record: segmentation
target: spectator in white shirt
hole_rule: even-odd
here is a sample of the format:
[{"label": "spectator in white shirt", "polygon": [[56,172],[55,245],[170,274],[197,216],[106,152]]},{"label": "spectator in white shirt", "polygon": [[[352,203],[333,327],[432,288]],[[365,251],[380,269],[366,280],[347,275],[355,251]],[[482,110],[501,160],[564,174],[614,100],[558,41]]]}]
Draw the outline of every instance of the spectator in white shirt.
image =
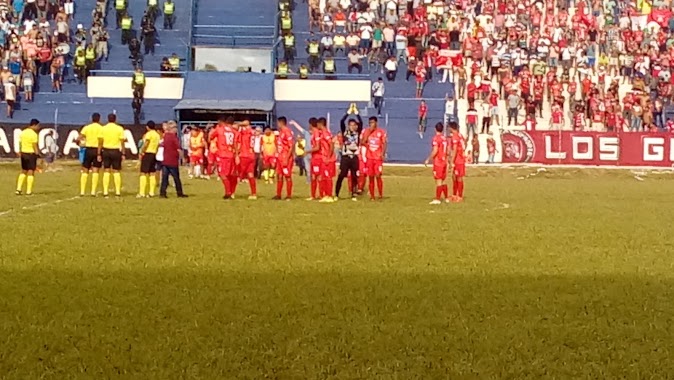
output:
[{"label": "spectator in white shirt", "polygon": [[377,81],[372,84],[372,93],[374,101],[374,106],[377,110],[379,116],[381,116],[381,112],[383,105],[383,100],[385,92],[385,86],[383,80],[380,76]]}]

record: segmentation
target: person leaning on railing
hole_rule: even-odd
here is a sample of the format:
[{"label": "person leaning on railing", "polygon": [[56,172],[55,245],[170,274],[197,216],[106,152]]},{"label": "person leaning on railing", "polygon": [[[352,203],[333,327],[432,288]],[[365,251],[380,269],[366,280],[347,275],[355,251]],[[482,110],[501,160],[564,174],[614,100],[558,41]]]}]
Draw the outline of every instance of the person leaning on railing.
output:
[{"label": "person leaning on railing", "polygon": [[289,74],[293,72],[292,71],[289,66],[287,62],[283,59],[277,66],[275,70],[277,79],[287,79]]}]

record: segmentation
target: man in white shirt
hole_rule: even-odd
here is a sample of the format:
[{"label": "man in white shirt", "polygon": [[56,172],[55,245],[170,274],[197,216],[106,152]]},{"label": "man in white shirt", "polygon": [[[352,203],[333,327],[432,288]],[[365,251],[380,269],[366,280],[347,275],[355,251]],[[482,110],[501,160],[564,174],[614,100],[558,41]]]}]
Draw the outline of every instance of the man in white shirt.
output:
[{"label": "man in white shirt", "polygon": [[445,103],[444,116],[443,121],[445,125],[452,121],[457,121],[456,115],[457,111],[456,102],[454,98],[449,96],[447,93],[445,99]]},{"label": "man in white shirt", "polygon": [[383,105],[383,99],[385,92],[385,86],[383,80],[380,76],[377,81],[372,84],[372,93],[374,101],[374,106],[377,110],[378,116],[381,116],[381,112]]}]

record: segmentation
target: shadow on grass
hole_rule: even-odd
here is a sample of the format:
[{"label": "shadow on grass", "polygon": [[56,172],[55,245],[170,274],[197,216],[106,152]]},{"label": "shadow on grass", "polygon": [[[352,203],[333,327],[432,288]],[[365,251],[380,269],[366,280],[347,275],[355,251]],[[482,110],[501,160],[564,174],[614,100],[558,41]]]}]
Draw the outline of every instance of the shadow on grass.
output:
[{"label": "shadow on grass", "polygon": [[107,378],[121,374],[137,378],[328,378],[351,379],[380,378],[423,379],[446,378],[663,378],[674,372],[673,282],[654,278],[612,277],[461,275],[320,273],[316,274],[261,274],[175,270],[124,272],[66,272],[40,270],[33,272],[0,271],[0,372],[8,378]]}]

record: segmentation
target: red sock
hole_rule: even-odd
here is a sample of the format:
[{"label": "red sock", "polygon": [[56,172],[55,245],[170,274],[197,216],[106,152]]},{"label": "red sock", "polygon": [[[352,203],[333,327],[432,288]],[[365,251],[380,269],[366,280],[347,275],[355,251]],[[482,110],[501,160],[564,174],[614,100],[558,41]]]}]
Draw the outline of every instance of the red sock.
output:
[{"label": "red sock", "polygon": [[238,177],[236,176],[229,176],[230,185],[231,193],[234,194],[236,190],[238,183]]},{"label": "red sock", "polygon": [[330,197],[333,195],[332,184],[332,178],[326,178],[325,180],[324,178],[325,194],[326,196]]},{"label": "red sock", "polygon": [[458,196],[462,198],[463,198],[464,182],[462,181],[457,181],[458,183]]},{"label": "red sock", "polygon": [[318,183],[316,179],[312,177],[311,182],[311,198],[316,198],[316,192],[318,187]]},{"label": "red sock", "polygon": [[453,183],[453,196],[457,196],[458,194],[458,180],[457,182],[454,178]]},{"label": "red sock", "polygon": [[281,197],[283,186],[283,177],[279,177],[277,181],[277,185],[276,194],[277,197]]},{"label": "red sock", "polygon": [[256,181],[255,177],[249,177],[248,179],[250,187],[251,193],[251,195],[255,196],[257,191],[256,182]]},{"label": "red sock", "polygon": [[379,177],[376,177],[377,183],[378,193],[380,198],[383,198],[383,179],[381,176],[377,176]]},{"label": "red sock", "polygon": [[292,178],[287,178],[286,181],[286,194],[287,198],[291,198],[292,196],[293,183]]},{"label": "red sock", "polygon": [[447,184],[443,184],[442,187],[442,193],[444,194],[444,198],[446,199],[449,198],[448,191],[448,186]]},{"label": "red sock", "polygon": [[230,184],[229,179],[226,177],[222,177],[221,180],[224,186],[225,190],[225,195],[227,196],[231,195]]},{"label": "red sock", "polygon": [[364,189],[366,177],[363,175],[362,175],[358,177],[358,189],[362,192]]},{"label": "red sock", "polygon": [[369,193],[371,198],[374,198],[375,196],[375,185],[374,181],[372,177],[371,176],[368,182]]},{"label": "red sock", "polygon": [[443,190],[442,186],[436,186],[436,191],[435,198],[436,200],[440,200],[442,196]]}]

